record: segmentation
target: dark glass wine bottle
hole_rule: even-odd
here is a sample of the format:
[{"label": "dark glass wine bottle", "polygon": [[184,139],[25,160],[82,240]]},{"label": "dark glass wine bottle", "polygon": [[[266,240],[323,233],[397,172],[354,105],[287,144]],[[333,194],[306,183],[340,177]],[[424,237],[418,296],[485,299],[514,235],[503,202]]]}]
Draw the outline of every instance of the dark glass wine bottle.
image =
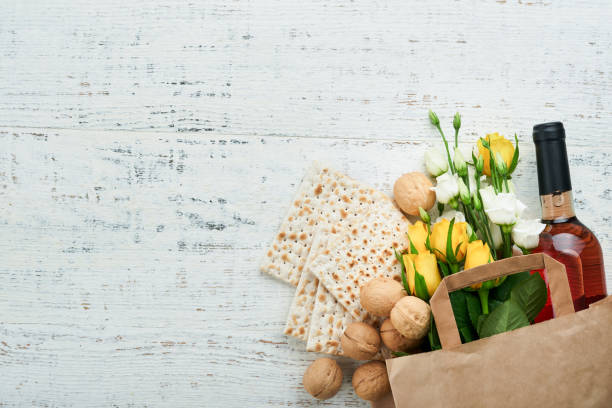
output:
[{"label": "dark glass wine bottle", "polygon": [[[533,139],[535,144],[539,190],[542,209],[542,222],[547,225],[540,237],[539,246],[532,252],[543,252],[565,264],[576,311],[584,309],[590,304],[607,295],[603,257],[600,245],[594,234],[578,220],[574,212],[571,182],[565,140],[565,131],[562,122],[553,122],[535,125],[533,129]],[[549,298],[545,307],[537,318],[535,322],[553,318],[553,313]]]}]

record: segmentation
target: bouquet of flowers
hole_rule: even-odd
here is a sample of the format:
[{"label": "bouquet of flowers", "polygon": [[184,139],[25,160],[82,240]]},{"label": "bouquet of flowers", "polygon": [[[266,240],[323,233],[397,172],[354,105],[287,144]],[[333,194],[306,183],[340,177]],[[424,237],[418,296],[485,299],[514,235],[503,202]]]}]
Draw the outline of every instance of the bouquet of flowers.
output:
[{"label": "bouquet of flowers", "polygon": [[[429,150],[424,156],[427,172],[436,180],[435,190],[439,217],[432,224],[430,213],[419,207],[421,220],[410,227],[408,233],[410,248],[395,255],[402,266],[402,283],[407,292],[426,301],[432,296],[443,276],[512,256],[515,247],[526,254],[538,245],[539,235],[545,227],[538,219],[530,220],[521,218],[526,207],[516,196],[512,176],[520,159],[517,135],[514,144],[496,132],[478,140],[467,160],[457,144],[462,119],[458,113],[453,117],[454,146],[449,144],[436,114],[430,110],[429,117],[432,125],[438,130],[444,145],[444,152],[436,149]],[[546,285],[539,274],[524,273],[476,284],[464,290],[451,293],[451,301],[462,340],[467,342],[531,324],[546,302],[547,294]],[[428,338],[432,349],[440,348],[433,318]]]}]

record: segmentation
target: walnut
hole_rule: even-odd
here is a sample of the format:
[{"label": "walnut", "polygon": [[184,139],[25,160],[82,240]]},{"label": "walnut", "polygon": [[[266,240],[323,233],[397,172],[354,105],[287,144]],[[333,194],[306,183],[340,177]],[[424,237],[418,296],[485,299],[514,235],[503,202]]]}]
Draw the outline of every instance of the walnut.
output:
[{"label": "walnut", "polygon": [[426,335],[429,329],[431,316],[431,308],[426,302],[414,296],[406,296],[398,301],[391,312],[390,317],[391,323],[401,335],[411,340],[420,340]]},{"label": "walnut", "polygon": [[365,400],[374,401],[381,398],[391,391],[389,380],[385,363],[378,361],[372,361],[362,365],[355,370],[352,380],[352,384],[356,394],[361,398]]},{"label": "walnut", "polygon": [[420,345],[421,339],[417,340],[409,339],[401,335],[393,325],[390,319],[386,319],[381,326],[380,331],[380,335],[384,344],[388,348],[393,351],[405,351],[414,349]]},{"label": "walnut", "polygon": [[388,317],[393,307],[397,301],[407,295],[402,285],[393,279],[384,277],[379,277],[370,280],[360,288],[360,301],[362,306],[370,313],[377,316]]},{"label": "walnut", "polygon": [[341,386],[343,377],[341,369],[335,360],[328,358],[319,358],[312,363],[307,369],[303,377],[303,384],[306,391],[314,397],[320,400],[328,399],[332,397],[337,393]]},{"label": "walnut", "polygon": [[370,360],[376,355],[380,347],[381,339],[376,329],[368,324],[360,322],[356,322],[350,324],[345,330],[341,338],[341,343],[343,351],[343,355],[358,360]]},{"label": "walnut", "polygon": [[411,172],[403,175],[395,182],[393,192],[395,201],[402,211],[410,215],[419,216],[419,207],[423,208],[427,211],[434,206],[436,197],[435,192],[430,189],[434,186],[427,176],[419,172]]}]

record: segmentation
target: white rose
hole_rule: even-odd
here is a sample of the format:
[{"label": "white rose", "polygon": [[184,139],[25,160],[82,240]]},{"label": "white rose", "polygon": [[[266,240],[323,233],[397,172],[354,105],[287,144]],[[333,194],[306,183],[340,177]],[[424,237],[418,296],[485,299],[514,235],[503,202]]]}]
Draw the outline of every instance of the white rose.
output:
[{"label": "white rose", "polygon": [[517,199],[515,195],[511,193],[502,193],[496,194],[492,186],[489,186],[480,190],[480,194],[485,212],[491,221],[492,222],[498,225],[513,225],[522,214],[526,207],[521,201]]},{"label": "white rose", "polygon": [[448,219],[446,220],[450,221],[454,218],[455,219],[455,223],[460,222],[465,222],[465,217],[463,213],[458,211],[453,210],[449,210],[447,211],[446,211],[435,220],[434,224],[438,223],[439,222],[443,219]]},{"label": "white rose", "polygon": [[462,178],[458,178],[459,194],[461,200],[465,205],[470,204],[471,200],[471,196],[465,183]]},{"label": "white rose", "polygon": [[545,229],[545,224],[542,224],[538,219],[528,220],[519,219],[512,229],[512,238],[515,244],[525,249],[531,249],[537,247],[539,243],[539,235]]},{"label": "white rose", "polygon": [[467,171],[467,164],[460,149],[456,148],[454,154],[454,162],[455,168],[458,174],[463,175],[465,175]]},{"label": "white rose", "polygon": [[446,204],[455,197],[459,194],[459,190],[458,179],[456,174],[445,173],[441,175],[436,178],[437,183],[436,187],[431,187],[436,193],[437,200],[441,203]]},{"label": "white rose", "polygon": [[431,149],[426,152],[424,156],[426,169],[434,177],[439,176],[447,172],[448,168],[448,163],[446,158],[439,150]]},{"label": "white rose", "polygon": [[491,232],[493,243],[495,249],[499,249],[501,246],[503,242],[502,232],[500,226],[489,221],[489,228]]}]

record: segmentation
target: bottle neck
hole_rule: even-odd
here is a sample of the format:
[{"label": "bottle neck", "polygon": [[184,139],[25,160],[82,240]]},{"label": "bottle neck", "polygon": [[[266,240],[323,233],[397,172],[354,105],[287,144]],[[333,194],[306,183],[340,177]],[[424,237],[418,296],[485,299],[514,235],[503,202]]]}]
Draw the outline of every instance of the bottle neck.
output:
[{"label": "bottle neck", "polygon": [[569,191],[559,192],[543,195],[540,196],[542,211],[542,222],[549,223],[559,222],[565,220],[575,217],[575,213],[573,203],[573,197],[572,192],[570,189]]}]

